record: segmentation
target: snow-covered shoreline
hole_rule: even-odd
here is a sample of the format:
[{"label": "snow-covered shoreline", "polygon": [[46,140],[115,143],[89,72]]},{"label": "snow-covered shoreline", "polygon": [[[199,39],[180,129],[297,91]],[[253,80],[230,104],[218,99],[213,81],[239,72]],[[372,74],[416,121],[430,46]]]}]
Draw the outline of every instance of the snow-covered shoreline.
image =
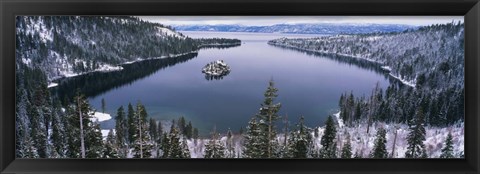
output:
[{"label": "snow-covered shoreline", "polygon": [[[106,121],[112,119],[111,115],[107,113],[98,112],[94,112],[93,117],[89,119],[94,122],[99,122]],[[108,135],[108,134],[110,130],[106,129],[102,129],[101,132],[103,139],[105,140]]]},{"label": "snow-covered shoreline", "polygon": [[[327,54],[338,55],[352,58],[365,60],[370,62],[377,63],[381,65],[384,63],[382,63],[365,57],[355,56],[356,55],[342,54],[325,51],[317,50],[306,49],[297,47],[291,45],[274,43],[269,42],[268,44],[276,46],[278,46],[296,49],[306,51],[314,52],[323,54]],[[411,87],[415,88],[416,85],[414,81],[408,81],[392,74],[393,73],[389,73],[389,75],[398,80],[402,83]],[[379,67],[386,71],[391,72],[392,70],[393,69],[389,66],[384,65],[384,66]]]},{"label": "snow-covered shoreline", "polygon": [[131,61],[119,64],[118,66],[114,66],[106,64],[103,65],[99,68],[92,71],[85,72],[79,73],[64,73],[62,76],[54,77],[48,85],[48,88],[52,88],[58,86],[58,83],[53,82],[53,81],[64,78],[69,78],[84,75],[91,73],[98,72],[105,72],[122,71],[123,69],[124,68],[120,65],[124,65],[131,64],[147,60],[163,59],[168,58],[173,58],[199,52],[198,51],[199,50],[193,51],[179,54],[171,54],[167,56],[156,57],[143,59],[139,58],[135,61]]},{"label": "snow-covered shoreline", "polygon": [[392,68],[389,66],[381,66],[382,69],[386,71],[390,71],[388,72],[392,71]]},{"label": "snow-covered shoreline", "polygon": [[141,59],[143,58],[137,58],[137,60],[131,61],[126,62],[119,65],[125,65],[134,63],[148,60],[164,59],[167,58],[175,58],[177,57],[186,55],[194,53],[198,53],[198,50],[194,50],[196,51],[192,51],[178,54],[171,54],[167,56],[164,56],[156,57]]},{"label": "snow-covered shoreline", "polygon": [[364,57],[357,56],[348,54],[335,53],[326,51],[316,50],[301,48],[290,45],[284,44],[273,43],[269,42],[268,44],[276,46],[282,46],[284,47],[296,49],[306,51],[314,52],[323,54],[327,54],[343,56],[352,58],[365,60],[371,62],[380,64],[384,64],[375,60]]},{"label": "snow-covered shoreline", "polygon": [[[119,71],[123,70],[123,67],[119,66],[113,66],[106,64],[103,65],[101,65],[101,67],[92,71],[89,71],[80,73],[76,73],[64,72],[65,73],[60,76],[54,77],[49,81],[51,81],[48,86],[50,87],[48,88],[57,86],[59,85],[56,83],[53,82],[53,81],[64,78],[69,78],[74,77],[91,73],[98,72],[108,72]],[[56,84],[57,84],[57,85],[53,85]]]},{"label": "snow-covered shoreline", "polygon": [[416,83],[413,81],[408,81],[392,74],[393,73],[389,73],[390,76],[396,79],[397,79],[404,84],[410,86],[414,88],[416,87]]},{"label": "snow-covered shoreline", "polygon": [[100,122],[112,119],[111,115],[107,113],[97,112],[95,112],[93,116],[94,117],[90,119],[93,121],[97,121]]},{"label": "snow-covered shoreline", "polygon": [[199,46],[200,48],[204,47],[217,46],[234,46],[241,45],[241,43],[220,43],[222,44],[218,43],[214,43],[216,44],[204,44]]},{"label": "snow-covered shoreline", "polygon": [[54,83],[52,82],[48,84],[47,88],[51,88],[59,86],[58,85],[58,83]]}]

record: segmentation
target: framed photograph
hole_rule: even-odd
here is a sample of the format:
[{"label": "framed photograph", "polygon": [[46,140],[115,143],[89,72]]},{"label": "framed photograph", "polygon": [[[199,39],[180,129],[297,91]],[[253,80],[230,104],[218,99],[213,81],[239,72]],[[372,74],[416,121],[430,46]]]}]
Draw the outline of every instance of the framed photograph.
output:
[{"label": "framed photograph", "polygon": [[187,0],[175,1],[33,1],[1,1],[1,66],[0,173],[336,173],[479,173],[478,108],[479,26],[480,6],[477,0],[457,2],[452,0],[432,1],[316,1],[222,1],[212,0],[201,2]]}]

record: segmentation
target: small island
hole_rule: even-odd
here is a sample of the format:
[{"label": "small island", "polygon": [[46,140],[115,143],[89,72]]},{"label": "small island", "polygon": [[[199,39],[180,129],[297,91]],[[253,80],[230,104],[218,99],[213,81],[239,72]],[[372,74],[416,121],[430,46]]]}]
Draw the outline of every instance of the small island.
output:
[{"label": "small island", "polygon": [[202,70],[202,73],[205,73],[207,77],[208,76],[216,76],[218,77],[228,75],[231,70],[229,66],[222,60],[216,60],[216,61],[208,63],[207,66],[206,64]]}]

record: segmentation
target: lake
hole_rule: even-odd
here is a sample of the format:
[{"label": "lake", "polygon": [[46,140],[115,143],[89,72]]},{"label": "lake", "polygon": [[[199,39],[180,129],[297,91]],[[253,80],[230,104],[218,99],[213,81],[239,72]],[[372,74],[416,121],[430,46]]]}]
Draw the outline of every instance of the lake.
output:
[{"label": "lake", "polygon": [[[126,108],[129,102],[135,105],[139,101],[144,104],[148,112],[149,116],[163,121],[175,119],[183,116],[199,129],[201,135],[208,135],[215,125],[217,131],[225,133],[229,128],[236,132],[242,127],[247,126],[247,122],[259,111],[269,80],[273,79],[278,90],[276,101],[282,104],[279,114],[283,116],[287,115],[291,126],[296,124],[300,116],[304,116],[306,125],[311,127],[322,126],[328,115],[334,113],[338,108],[338,102],[341,94],[352,91],[355,96],[369,95],[377,82],[385,89],[391,82],[387,74],[377,69],[364,66],[337,58],[268,45],[267,41],[275,38],[286,37],[294,38],[303,37],[315,37],[315,35],[279,34],[257,33],[193,32],[181,32],[186,35],[195,38],[206,37],[237,38],[243,41],[241,46],[222,49],[213,48],[203,49],[181,61],[171,63],[154,67],[146,73],[130,78],[122,78],[123,82],[117,84],[113,87],[102,88],[102,91],[93,91],[89,96],[90,103],[96,110],[101,110],[101,98],[105,99],[107,112],[115,116],[117,108],[122,105]],[[231,72],[222,79],[207,80],[201,70],[206,64],[216,60],[224,60],[231,68]],[[124,76],[146,69],[137,64],[137,70],[126,68],[120,73]],[[101,124],[103,129],[112,128],[114,123],[112,120]],[[145,66],[152,66],[160,60],[153,60],[148,63],[144,62]],[[111,78],[120,76],[114,73]],[[104,78],[110,78],[107,74]],[[95,77],[97,80],[102,77]],[[104,81],[109,79],[99,79]]]}]

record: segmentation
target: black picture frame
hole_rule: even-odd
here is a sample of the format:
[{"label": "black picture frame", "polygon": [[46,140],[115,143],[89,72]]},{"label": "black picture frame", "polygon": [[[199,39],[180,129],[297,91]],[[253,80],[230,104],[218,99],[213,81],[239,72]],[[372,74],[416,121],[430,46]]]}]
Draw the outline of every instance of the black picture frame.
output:
[{"label": "black picture frame", "polygon": [[[202,0],[48,0],[0,0],[1,17],[0,26],[0,36],[1,40],[0,55],[0,173],[159,173],[315,173],[451,173],[459,173],[468,174],[479,173],[480,160],[479,127],[479,90],[480,26],[480,4],[478,0]],[[15,106],[15,15],[403,15],[409,16],[416,15],[465,15],[465,104],[465,159],[450,159],[446,160],[434,159],[339,159],[335,160],[319,159],[237,159],[225,160],[189,159],[185,160],[147,159],[15,159]]]}]

